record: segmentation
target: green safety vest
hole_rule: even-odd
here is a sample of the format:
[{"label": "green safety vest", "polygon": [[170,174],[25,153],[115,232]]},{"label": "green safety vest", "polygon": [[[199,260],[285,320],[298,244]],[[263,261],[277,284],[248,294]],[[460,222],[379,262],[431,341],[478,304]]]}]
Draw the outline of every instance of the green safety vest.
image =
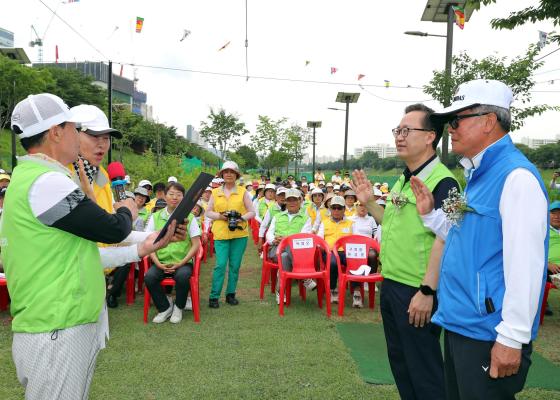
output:
[{"label": "green safety vest", "polygon": [[[404,175],[401,175],[391,191],[390,199],[393,193],[401,193],[407,197],[408,202],[398,210],[392,201],[387,201],[382,223],[382,244],[380,258],[383,266],[382,271],[383,277],[411,286],[417,287],[422,283],[427,267],[435,236],[430,230],[424,227],[423,222],[416,209],[416,201],[409,182],[404,185]],[[454,178],[453,174],[436,158],[417,175],[427,186],[431,192],[443,178]]]},{"label": "green safety vest", "polygon": [[549,246],[548,261],[556,264],[560,264],[560,233],[550,227],[549,232],[550,232],[549,239]]},{"label": "green safety vest", "polygon": [[31,185],[43,174],[54,171],[68,173],[51,162],[42,160],[24,159],[16,167],[6,196],[0,231],[0,241],[9,291],[11,298],[12,330],[15,332],[38,333],[68,328],[79,325],[96,322],[104,304],[105,288],[105,281],[98,247],[96,243],[79,237],[67,232],[45,225],[34,216],[29,203],[28,196]]},{"label": "green safety vest", "polygon": [[269,208],[269,211],[271,220],[278,214],[283,212],[278,204],[279,203],[274,202]]},{"label": "green safety vest", "polygon": [[275,204],[275,201],[270,200],[272,201],[267,202],[267,201],[264,197],[259,200],[258,214],[262,221],[265,215],[267,210],[271,207],[271,205]]},{"label": "green safety vest", "polygon": [[149,211],[147,210],[145,206],[141,208],[143,209],[138,210],[138,216],[146,223],[150,215]]},{"label": "green safety vest", "polygon": [[[163,264],[171,264],[181,262],[189,251],[192,245],[190,236],[188,234],[190,226],[194,219],[194,215],[189,214],[187,218],[188,219],[187,230],[187,238],[183,241],[170,243],[165,247],[157,251],[156,254],[159,260]],[[166,207],[153,214],[155,230],[159,230],[163,228],[169,217]]]},{"label": "green safety vest", "polygon": [[275,236],[283,237],[295,234],[300,233],[308,218],[307,214],[301,210],[292,217],[291,221],[289,220],[288,211],[285,211],[277,214],[274,218],[276,219],[275,232]]}]

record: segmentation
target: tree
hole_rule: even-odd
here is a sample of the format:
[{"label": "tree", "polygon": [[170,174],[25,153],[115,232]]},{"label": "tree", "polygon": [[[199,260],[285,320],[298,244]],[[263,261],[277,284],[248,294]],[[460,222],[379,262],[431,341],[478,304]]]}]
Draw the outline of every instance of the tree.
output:
[{"label": "tree", "polygon": [[217,113],[211,107],[208,117],[208,122],[202,120],[201,125],[200,135],[215,151],[219,152],[221,157],[225,157],[229,149],[239,146],[241,137],[249,132],[246,128],[244,123],[239,121],[238,117],[232,114],[228,114],[225,110],[220,108]]},{"label": "tree", "polygon": [[[506,29],[510,30],[529,22],[533,23],[550,19],[553,23],[556,26],[560,25],[560,2],[557,0],[540,0],[538,5],[531,6],[519,11],[513,12],[506,18],[496,18],[491,21],[491,26],[495,29]],[[488,5],[496,2],[496,0],[471,0],[470,2],[474,7],[475,9],[479,9],[481,5]],[[554,34],[550,36],[550,40],[560,44],[560,34]]]},{"label": "tree", "polygon": [[[449,79],[444,71],[434,71],[434,76],[430,82],[424,86],[424,92],[430,95],[443,104],[449,96],[450,88],[457,88],[461,83],[475,79],[493,79],[502,81],[512,89],[514,97],[518,104],[525,104],[530,103],[532,97],[531,90],[535,84],[532,76],[535,70],[542,66],[543,61],[536,61],[535,58],[538,54],[539,50],[535,45],[531,45],[524,56],[515,57],[508,65],[506,57],[489,56],[480,60],[473,59],[465,52],[453,57],[453,74]],[[512,131],[522,126],[525,119],[531,116],[539,115],[548,110],[560,110],[558,106],[544,105],[522,107],[511,107],[512,121]]]},{"label": "tree", "polygon": [[17,103],[31,94],[46,92],[48,87],[54,84],[54,80],[51,74],[47,71],[42,71],[24,66],[15,61],[0,55],[0,130],[7,127],[14,107]]},{"label": "tree", "polygon": [[52,66],[50,67],[38,67],[37,70],[46,70],[53,77],[54,81],[47,87],[47,91],[60,97],[71,107],[83,104],[95,105],[105,111],[108,104],[105,90],[99,86],[94,84],[94,80],[92,76],[84,74],[77,70],[73,69],[64,69]]},{"label": "tree", "polygon": [[261,162],[262,167],[266,169],[270,175],[271,169],[276,169],[286,165],[289,159],[289,157],[286,151],[287,132],[284,126],[287,121],[286,117],[275,121],[267,116],[258,115],[259,121],[256,134],[250,135],[251,147],[257,154]]},{"label": "tree", "polygon": [[255,169],[259,167],[259,162],[257,154],[254,149],[253,149],[247,145],[243,145],[238,147],[234,154],[243,160],[244,160],[244,167],[248,169]]},{"label": "tree", "polygon": [[294,124],[285,130],[285,135],[284,142],[282,146],[284,152],[289,156],[287,161],[294,160],[294,173],[298,175],[298,164],[302,161],[303,153],[309,146],[312,142],[312,137],[310,131],[296,124]]}]

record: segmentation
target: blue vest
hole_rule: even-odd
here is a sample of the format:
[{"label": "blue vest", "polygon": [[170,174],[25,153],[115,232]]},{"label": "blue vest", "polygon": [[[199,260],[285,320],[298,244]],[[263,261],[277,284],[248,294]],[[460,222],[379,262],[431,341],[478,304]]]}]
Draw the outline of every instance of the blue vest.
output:
[{"label": "blue vest", "polygon": [[[495,328],[502,320],[501,312],[505,289],[503,263],[503,247],[502,222],[499,210],[500,198],[505,181],[510,172],[518,168],[525,168],[536,177],[546,198],[547,193],[539,172],[513,144],[508,134],[486,150],[479,167],[474,170],[465,190],[467,205],[475,211],[465,213],[458,226],[453,226],[448,234],[442,259],[438,291],[438,309],[431,321],[449,330],[476,340],[495,341],[497,334]],[[548,232],[543,246],[545,254],[542,276],[541,302],[546,279],[548,244],[549,239]],[[531,340],[536,339],[540,311],[537,311],[533,324]],[[495,311],[490,312],[492,303]],[[549,213],[543,208],[542,213]]]}]

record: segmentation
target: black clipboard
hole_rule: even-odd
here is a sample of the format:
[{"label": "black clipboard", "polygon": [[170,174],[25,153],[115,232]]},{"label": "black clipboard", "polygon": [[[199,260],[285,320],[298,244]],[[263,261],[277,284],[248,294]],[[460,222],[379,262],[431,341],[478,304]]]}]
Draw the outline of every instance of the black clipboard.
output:
[{"label": "black clipboard", "polygon": [[184,220],[192,210],[202,195],[204,191],[209,185],[214,177],[215,176],[202,172],[188,190],[180,203],[173,212],[155,240],[154,243],[156,243],[164,237],[167,231],[168,227],[173,220],[177,220],[177,224],[183,223]]}]

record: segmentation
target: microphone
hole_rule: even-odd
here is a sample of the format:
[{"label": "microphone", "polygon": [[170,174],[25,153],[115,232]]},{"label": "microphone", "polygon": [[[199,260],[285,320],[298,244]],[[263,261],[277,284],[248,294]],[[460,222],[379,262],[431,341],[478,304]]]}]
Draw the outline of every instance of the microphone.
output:
[{"label": "microphone", "polygon": [[111,186],[114,190],[116,201],[122,201],[126,199],[125,186],[128,183],[125,179],[126,173],[123,165],[119,162],[112,162],[108,164],[107,169],[108,174],[111,181]]}]

